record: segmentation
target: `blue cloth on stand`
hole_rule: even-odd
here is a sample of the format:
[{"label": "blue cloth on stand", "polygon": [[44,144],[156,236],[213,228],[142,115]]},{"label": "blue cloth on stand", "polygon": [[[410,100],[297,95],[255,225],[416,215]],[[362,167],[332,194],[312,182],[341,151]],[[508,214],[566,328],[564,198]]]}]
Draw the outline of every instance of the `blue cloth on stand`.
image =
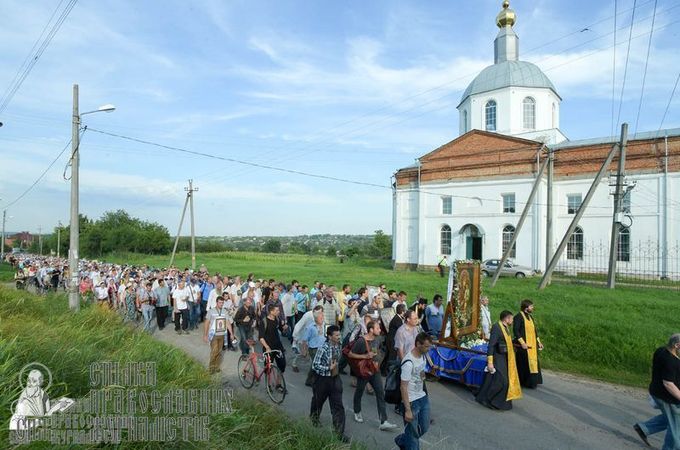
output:
[{"label": "blue cloth on stand", "polygon": [[[433,346],[430,350],[427,360],[427,370],[435,369],[435,374],[440,377],[454,380],[470,386],[481,386],[484,378],[484,370],[487,364],[486,352],[487,350],[487,343],[472,348],[485,353],[483,354],[474,353],[463,350],[456,350],[441,346]],[[447,370],[462,371],[468,363],[471,362],[468,368],[462,375],[448,372]]]}]

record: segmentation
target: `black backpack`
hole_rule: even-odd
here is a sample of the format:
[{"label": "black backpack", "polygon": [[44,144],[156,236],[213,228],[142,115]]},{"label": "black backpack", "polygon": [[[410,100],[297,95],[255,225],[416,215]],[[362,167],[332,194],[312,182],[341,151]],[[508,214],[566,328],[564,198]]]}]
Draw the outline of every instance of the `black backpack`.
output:
[{"label": "black backpack", "polygon": [[386,403],[398,405],[402,402],[401,389],[400,390],[401,382],[401,369],[405,361],[400,361],[396,360],[392,362],[391,361],[385,381],[384,392],[384,398]]}]

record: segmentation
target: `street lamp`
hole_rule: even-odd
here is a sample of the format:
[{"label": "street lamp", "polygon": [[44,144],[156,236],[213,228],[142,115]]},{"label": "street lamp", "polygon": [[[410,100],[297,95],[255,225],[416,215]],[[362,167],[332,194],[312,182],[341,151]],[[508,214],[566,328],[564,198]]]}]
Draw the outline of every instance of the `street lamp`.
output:
[{"label": "street lamp", "polygon": [[79,241],[79,136],[81,120],[81,116],[101,112],[111,112],[115,110],[115,106],[108,104],[102,106],[95,110],[79,114],[79,94],[78,85],[74,83],[73,88],[72,140],[72,151],[71,164],[72,168],[71,187],[70,236],[69,259],[70,278],[69,289],[69,308],[77,312],[80,308],[78,279]]}]

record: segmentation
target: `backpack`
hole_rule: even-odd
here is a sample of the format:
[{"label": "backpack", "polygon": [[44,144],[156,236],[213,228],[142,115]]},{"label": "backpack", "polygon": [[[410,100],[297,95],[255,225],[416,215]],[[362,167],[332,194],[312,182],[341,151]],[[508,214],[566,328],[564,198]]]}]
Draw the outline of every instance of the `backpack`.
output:
[{"label": "backpack", "polygon": [[398,405],[402,402],[401,389],[401,368],[406,361],[393,361],[389,366],[387,375],[385,380],[384,393],[384,398],[386,403]]}]

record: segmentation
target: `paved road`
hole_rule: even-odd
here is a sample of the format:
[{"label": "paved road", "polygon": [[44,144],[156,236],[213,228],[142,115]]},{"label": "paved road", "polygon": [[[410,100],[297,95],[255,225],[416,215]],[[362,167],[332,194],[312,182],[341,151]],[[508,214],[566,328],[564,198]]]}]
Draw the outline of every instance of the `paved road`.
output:
[{"label": "paved road", "polygon": [[[477,404],[472,395],[465,387],[449,382],[429,383],[431,409],[435,422],[421,441],[423,449],[597,449],[610,450],[643,448],[642,443],[632,429],[633,422],[653,416],[654,410],[646,403],[646,391],[585,380],[558,373],[544,372],[544,385],[534,391],[524,391],[524,398],[514,402],[514,410],[507,412],[492,411]],[[370,449],[396,449],[393,440],[397,432],[382,432],[377,429],[379,424],[374,397],[364,394],[362,405],[365,423],[354,423],[352,411],[352,390],[349,377],[343,376],[344,391],[343,398],[347,416],[346,434],[365,443]],[[312,390],[304,385],[305,370],[308,365],[302,364],[300,374],[287,369],[285,374],[289,393],[281,407],[287,413],[296,418],[307,418]],[[164,331],[153,333],[156,338],[183,350],[207,367],[209,350],[197,331],[179,337],[169,325]],[[235,387],[240,387],[236,374],[236,364],[240,352],[226,352],[222,365],[221,377]],[[268,402],[263,384],[250,390]],[[330,426],[330,413],[327,405],[321,417],[323,425]],[[388,420],[394,423],[401,423],[388,404]],[[652,445],[660,449],[662,436],[656,435],[651,440]]]}]

